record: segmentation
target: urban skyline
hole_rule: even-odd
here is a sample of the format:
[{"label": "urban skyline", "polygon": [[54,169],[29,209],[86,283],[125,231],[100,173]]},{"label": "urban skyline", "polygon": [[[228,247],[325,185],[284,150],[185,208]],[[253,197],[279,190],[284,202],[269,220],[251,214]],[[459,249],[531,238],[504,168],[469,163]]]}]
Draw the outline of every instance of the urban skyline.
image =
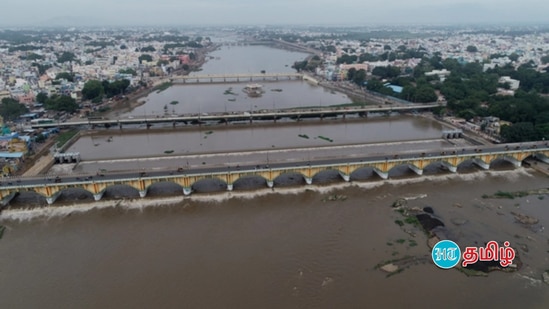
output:
[{"label": "urban skyline", "polygon": [[57,0],[45,2],[33,0],[23,2],[15,2],[3,4],[0,14],[0,26],[123,26],[146,25],[180,25],[289,24],[316,24],[320,25],[349,24],[442,24],[533,23],[545,23],[549,21],[545,13],[549,8],[549,3],[535,0],[527,0],[519,2],[507,0],[502,1],[486,0],[476,1],[446,0],[442,1],[422,0],[411,2],[399,0],[390,0],[382,2],[344,0],[336,2],[324,0],[316,1],[309,0],[293,1],[284,0],[270,3],[258,3],[250,0],[240,1],[222,1],[218,0],[190,1],[158,0],[153,3],[143,0],[110,2],[105,0],[90,1],[86,0],[73,1]]}]

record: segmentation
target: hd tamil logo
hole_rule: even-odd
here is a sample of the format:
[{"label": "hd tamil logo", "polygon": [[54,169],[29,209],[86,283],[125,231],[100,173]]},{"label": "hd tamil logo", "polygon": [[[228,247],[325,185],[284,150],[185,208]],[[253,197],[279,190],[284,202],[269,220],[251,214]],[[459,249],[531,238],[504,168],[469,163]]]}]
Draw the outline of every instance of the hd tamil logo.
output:
[{"label": "hd tamil logo", "polygon": [[455,242],[448,240],[442,240],[435,245],[432,250],[432,259],[436,266],[443,269],[449,269],[455,267],[459,263],[461,255],[461,251],[459,247]]}]

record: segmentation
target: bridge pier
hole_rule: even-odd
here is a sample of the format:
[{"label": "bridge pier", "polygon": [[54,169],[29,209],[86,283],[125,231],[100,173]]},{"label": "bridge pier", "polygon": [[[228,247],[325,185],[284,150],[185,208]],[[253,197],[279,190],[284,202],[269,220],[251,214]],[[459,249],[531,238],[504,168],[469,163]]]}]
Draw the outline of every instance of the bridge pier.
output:
[{"label": "bridge pier", "polygon": [[8,205],[19,193],[20,192],[12,192],[12,193],[4,197],[0,202],[0,209]]},{"label": "bridge pier", "polygon": [[504,157],[504,160],[511,163],[516,167],[514,168],[518,168],[522,166],[522,161],[520,161],[512,157]]},{"label": "bridge pier", "polygon": [[389,178],[389,174],[388,172],[384,172],[376,168],[373,169],[376,174],[378,174],[381,178],[385,180]]},{"label": "bridge pier", "polygon": [[147,190],[146,189],[144,190],[140,190],[139,192],[139,196],[142,198],[146,197],[147,193]]},{"label": "bridge pier", "polygon": [[408,167],[418,175],[423,175],[423,169],[421,169],[415,166],[416,165],[408,164]]},{"label": "bridge pier", "polygon": [[473,159],[473,163],[485,170],[488,170],[490,167],[490,165],[479,159],[475,158]]},{"label": "bridge pier", "polygon": [[273,188],[274,185],[274,181],[270,180],[267,180],[267,185],[269,188]]},{"label": "bridge pier", "polygon": [[457,172],[457,166],[455,166],[447,162],[442,162],[442,165],[447,168],[450,172],[455,173]]},{"label": "bridge pier", "polygon": [[192,188],[190,187],[183,187],[183,194],[186,196],[190,195],[192,192]]},{"label": "bridge pier", "polygon": [[61,191],[59,191],[57,192],[51,196],[50,197],[46,197],[46,202],[47,200],[48,205],[52,205],[57,199],[61,194]]},{"label": "bridge pier", "polygon": [[350,175],[344,174],[346,173],[339,172],[339,174],[343,179],[345,182],[349,182],[350,180]]},{"label": "bridge pier", "polygon": [[227,184],[227,190],[229,191],[233,191],[233,184]]},{"label": "bridge pier", "polygon": [[535,158],[545,163],[549,164],[549,157],[545,156],[544,154],[538,153],[536,155],[535,153]]},{"label": "bridge pier", "polygon": [[103,196],[105,191],[102,191],[96,194],[93,194],[94,200],[96,201],[100,201],[102,197]]},{"label": "bridge pier", "polygon": [[307,185],[311,185],[312,183],[312,179],[313,181],[312,177],[304,177]]}]

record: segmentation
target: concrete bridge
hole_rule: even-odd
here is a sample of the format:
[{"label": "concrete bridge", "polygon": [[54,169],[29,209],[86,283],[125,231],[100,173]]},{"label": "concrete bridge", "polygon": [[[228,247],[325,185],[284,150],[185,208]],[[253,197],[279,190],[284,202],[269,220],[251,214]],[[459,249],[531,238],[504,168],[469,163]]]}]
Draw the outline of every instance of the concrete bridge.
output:
[{"label": "concrete bridge", "polygon": [[190,75],[174,76],[170,77],[170,82],[180,82],[185,83],[189,82],[196,83],[208,83],[221,82],[225,83],[232,82],[241,82],[248,81],[246,82],[259,81],[271,81],[299,79],[303,79],[304,74],[298,73],[245,73],[241,74],[218,74],[200,75],[196,75],[188,76]]},{"label": "concrete bridge", "polygon": [[436,150],[419,153],[408,153],[392,154],[386,157],[382,156],[375,156],[360,158],[340,158],[329,160],[295,163],[278,163],[262,167],[251,165],[231,169],[226,167],[213,167],[190,170],[142,172],[138,174],[109,174],[82,179],[73,177],[56,178],[50,181],[34,178],[20,179],[16,182],[4,182],[0,188],[0,197],[3,205],[8,203],[21,191],[33,191],[45,197],[48,204],[53,204],[63,190],[74,188],[82,189],[91,193],[95,200],[100,200],[108,187],[119,185],[128,186],[138,191],[141,197],[145,197],[149,188],[156,183],[169,182],[179,185],[185,195],[191,194],[194,186],[197,182],[209,179],[219,180],[225,183],[228,190],[233,190],[234,183],[245,177],[255,176],[264,178],[267,187],[273,187],[277,177],[286,174],[301,174],[307,184],[312,184],[314,175],[324,171],[333,171],[338,173],[344,181],[350,181],[353,173],[360,169],[366,168],[370,169],[382,179],[388,179],[390,171],[398,166],[406,166],[419,175],[423,175],[423,170],[428,166],[434,164],[441,164],[446,167],[449,172],[456,173],[459,165],[467,161],[471,161],[483,169],[489,169],[491,163],[497,160],[504,160],[510,162],[516,167],[520,167],[524,159],[531,157],[549,164],[549,145],[545,142],[534,142],[530,143],[487,146],[476,148],[450,149]]},{"label": "concrete bridge", "polygon": [[188,115],[156,117],[139,117],[124,119],[104,119],[62,122],[38,124],[31,124],[32,128],[74,127],[85,126],[93,127],[100,126],[113,127],[117,126],[121,128],[125,125],[140,125],[144,124],[148,127],[155,123],[171,123],[174,127],[178,124],[198,124],[206,122],[227,123],[238,121],[247,121],[251,122],[259,120],[272,120],[275,122],[279,119],[288,118],[298,120],[308,118],[342,117],[345,119],[347,115],[356,115],[367,116],[367,113],[413,111],[429,109],[441,106],[437,103],[430,104],[386,105],[347,107],[335,107],[304,109],[276,110],[264,110],[261,112],[243,112],[231,114],[227,113],[220,113],[204,115]]}]

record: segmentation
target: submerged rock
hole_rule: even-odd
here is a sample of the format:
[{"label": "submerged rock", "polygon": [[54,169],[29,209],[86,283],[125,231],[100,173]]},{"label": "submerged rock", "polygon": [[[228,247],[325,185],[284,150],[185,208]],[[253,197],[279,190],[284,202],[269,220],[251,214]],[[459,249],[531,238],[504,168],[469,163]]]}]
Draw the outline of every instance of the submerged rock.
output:
[{"label": "submerged rock", "polygon": [[542,279],[544,283],[549,284],[549,270],[545,271],[542,275]]},{"label": "submerged rock", "polygon": [[396,272],[399,268],[398,266],[392,263],[390,263],[385,265],[381,267],[380,268],[380,269],[388,273],[392,273]]},{"label": "submerged rock", "polygon": [[533,225],[539,223],[539,219],[532,217],[528,216],[524,214],[513,212],[510,213],[515,217],[516,220],[522,224],[529,225]]}]

